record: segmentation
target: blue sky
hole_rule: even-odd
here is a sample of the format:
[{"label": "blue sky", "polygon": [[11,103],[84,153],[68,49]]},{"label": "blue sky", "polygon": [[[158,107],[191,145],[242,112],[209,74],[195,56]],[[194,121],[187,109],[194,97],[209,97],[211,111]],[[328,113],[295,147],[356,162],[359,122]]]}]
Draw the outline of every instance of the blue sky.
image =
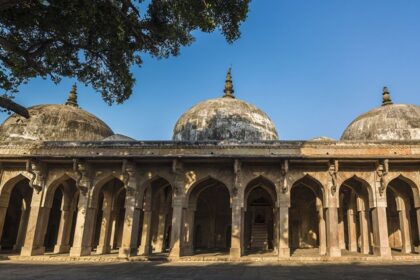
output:
[{"label": "blue sky", "polygon": [[[180,56],[164,60],[155,60],[145,56],[143,68],[134,70],[137,81],[132,97],[124,104],[109,106],[102,102],[99,94],[84,86],[79,85],[79,106],[104,120],[116,132],[141,140],[167,140],[171,138],[173,127],[178,117],[189,108],[200,101],[221,96],[227,68],[232,65],[236,96],[257,106],[268,114],[276,125],[281,139],[286,140],[308,139],[319,136],[326,136],[338,139],[345,128],[358,115],[380,105],[382,86],[388,85],[395,103],[420,104],[420,1],[416,0],[252,0],[249,17],[242,27],[242,37],[230,46],[219,33],[207,34],[196,33],[196,42],[191,46],[183,49]],[[16,101],[26,106],[47,103],[64,103],[74,80],[63,80],[58,86],[47,80],[36,79],[22,87]]]}]

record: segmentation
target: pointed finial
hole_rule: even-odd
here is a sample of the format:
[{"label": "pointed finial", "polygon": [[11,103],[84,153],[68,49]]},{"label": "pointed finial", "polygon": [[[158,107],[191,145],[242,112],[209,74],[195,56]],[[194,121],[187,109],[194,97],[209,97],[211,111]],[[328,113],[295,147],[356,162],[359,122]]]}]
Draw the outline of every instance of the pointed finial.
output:
[{"label": "pointed finial", "polygon": [[233,85],[232,81],[231,68],[231,66],[228,70],[226,77],[224,92],[224,98],[235,98],[234,93]]},{"label": "pointed finial", "polygon": [[391,101],[390,93],[387,87],[384,87],[383,90],[383,99],[382,106],[389,105],[393,104],[392,99]]},{"label": "pointed finial", "polygon": [[70,90],[69,96],[65,104],[66,105],[72,106],[75,107],[79,107],[77,101],[77,87],[76,82],[72,87],[71,92]]}]

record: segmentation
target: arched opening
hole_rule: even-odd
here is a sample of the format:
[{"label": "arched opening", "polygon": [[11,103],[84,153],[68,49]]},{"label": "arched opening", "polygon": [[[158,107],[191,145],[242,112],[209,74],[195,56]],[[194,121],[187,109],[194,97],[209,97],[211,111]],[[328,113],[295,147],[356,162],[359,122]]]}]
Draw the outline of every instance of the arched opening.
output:
[{"label": "arched opening", "polygon": [[139,253],[146,255],[156,253],[154,254],[168,253],[170,246],[170,242],[172,219],[172,187],[168,181],[160,177],[149,182],[144,194],[142,227],[142,232]]},{"label": "arched opening", "polygon": [[49,210],[47,226],[44,241],[44,245],[47,252],[61,253],[65,253],[69,252],[74,236],[74,230],[77,217],[78,189],[74,180],[70,178],[56,185],[51,185],[46,194],[46,206]]},{"label": "arched opening", "polygon": [[291,189],[291,203],[289,223],[290,248],[292,254],[305,254],[303,255],[314,253],[314,249],[319,248],[319,254],[324,255],[326,252],[326,228],[323,208],[322,189],[319,183],[309,177],[304,177],[304,178],[296,182]]},{"label": "arched opening", "polygon": [[353,253],[359,252],[365,254],[369,254],[371,251],[372,235],[371,215],[368,203],[369,200],[367,188],[364,183],[355,178],[352,178],[345,181],[340,188],[339,198],[340,200],[340,208],[338,209],[339,235],[339,243],[340,249]]},{"label": "arched opening", "polygon": [[245,247],[249,253],[254,253],[272,251],[277,243],[275,238],[276,220],[277,210],[275,207],[276,195],[275,186],[267,180],[260,178],[251,182],[247,187],[245,193],[246,208],[245,211],[245,225],[244,229]]},{"label": "arched opening", "polygon": [[123,184],[120,180],[113,178],[101,186],[98,195],[96,203],[96,217],[94,225],[94,237],[92,240],[92,248],[96,248],[96,254],[109,254],[113,250],[117,250],[121,245],[123,226],[125,215],[125,201],[126,191]]},{"label": "arched opening", "polygon": [[208,179],[196,185],[190,194],[189,199],[189,205],[186,217],[193,237],[190,240],[190,244],[194,253],[215,252],[226,252],[230,248],[231,226],[232,215],[230,205],[230,194],[226,186],[222,183],[213,179]]},{"label": "arched opening", "polygon": [[417,219],[412,186],[401,178],[396,178],[390,182],[386,190],[387,198],[387,219],[389,239],[389,242],[392,252],[399,252],[407,254],[415,252],[415,246],[419,246],[419,237]]},{"label": "arched opening", "polygon": [[0,200],[0,214],[4,217],[0,217],[0,223],[3,221],[2,225],[0,224],[0,238],[1,236],[0,247],[1,251],[12,251],[19,252],[23,244],[28,223],[33,190],[29,185],[29,180],[22,177],[17,183],[9,187],[6,184],[5,189],[2,190],[2,196]]}]

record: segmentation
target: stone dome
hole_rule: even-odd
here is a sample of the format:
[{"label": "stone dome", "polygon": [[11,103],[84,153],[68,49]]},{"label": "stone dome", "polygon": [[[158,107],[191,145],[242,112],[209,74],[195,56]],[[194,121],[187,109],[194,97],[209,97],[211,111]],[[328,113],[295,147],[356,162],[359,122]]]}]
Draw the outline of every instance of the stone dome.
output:
[{"label": "stone dome", "polygon": [[356,118],[347,128],[342,135],[341,140],[380,141],[381,140],[420,140],[420,106],[407,104],[392,104],[388,90],[384,87],[384,98],[382,106],[372,110]]},{"label": "stone dome", "polygon": [[224,97],[207,100],[196,105],[183,114],[177,122],[174,129],[173,136],[173,140],[180,141],[234,140],[241,141],[253,141],[276,140],[279,138],[274,124],[266,114],[255,106],[241,100],[236,99],[233,93],[233,89],[230,70],[228,71],[225,87],[225,91]]},{"label": "stone dome", "polygon": [[102,121],[93,115],[77,107],[77,101],[74,87],[66,105],[53,104],[43,105],[39,105],[28,108],[30,119],[15,114],[9,117],[0,127],[0,141],[6,141],[32,140],[39,141],[94,141],[101,140],[114,134],[112,130]]}]

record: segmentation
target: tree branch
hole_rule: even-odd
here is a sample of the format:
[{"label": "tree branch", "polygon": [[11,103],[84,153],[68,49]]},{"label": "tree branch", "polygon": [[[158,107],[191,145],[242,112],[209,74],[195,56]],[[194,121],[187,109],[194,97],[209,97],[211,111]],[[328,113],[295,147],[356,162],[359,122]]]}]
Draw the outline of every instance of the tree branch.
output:
[{"label": "tree branch", "polygon": [[2,107],[8,110],[15,112],[15,113],[24,117],[28,119],[30,116],[28,110],[24,107],[14,102],[7,98],[6,97],[0,96],[0,107]]}]

